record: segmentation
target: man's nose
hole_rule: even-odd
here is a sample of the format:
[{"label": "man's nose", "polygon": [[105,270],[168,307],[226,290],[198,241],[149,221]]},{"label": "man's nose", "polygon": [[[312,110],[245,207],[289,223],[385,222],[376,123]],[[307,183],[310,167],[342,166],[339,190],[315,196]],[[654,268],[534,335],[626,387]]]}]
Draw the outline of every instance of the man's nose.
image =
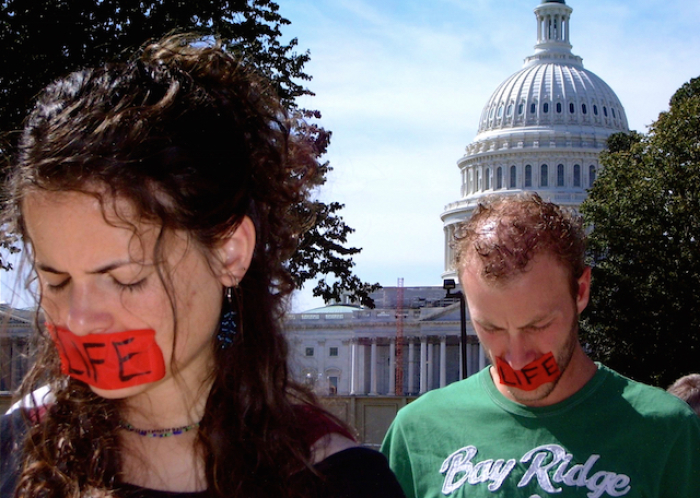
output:
[{"label": "man's nose", "polygon": [[504,359],[515,370],[519,370],[536,359],[535,354],[527,340],[526,340],[521,333],[517,332],[510,337],[509,344],[509,348]]},{"label": "man's nose", "polygon": [[100,333],[109,330],[113,324],[113,316],[108,310],[105,301],[98,290],[89,285],[75,285],[71,288],[69,302],[65,324],[68,329],[77,335],[86,335],[92,333]]}]

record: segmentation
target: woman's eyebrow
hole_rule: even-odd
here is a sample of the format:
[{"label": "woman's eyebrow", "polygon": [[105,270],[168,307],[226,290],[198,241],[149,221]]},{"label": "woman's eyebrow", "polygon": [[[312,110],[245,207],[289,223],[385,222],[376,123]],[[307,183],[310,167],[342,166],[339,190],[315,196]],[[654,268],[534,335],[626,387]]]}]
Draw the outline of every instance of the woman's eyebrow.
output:
[{"label": "woman's eyebrow", "polygon": [[36,267],[40,270],[47,273],[58,274],[64,274],[65,272],[60,271],[48,265],[42,263],[38,263],[37,262]]},{"label": "woman's eyebrow", "polygon": [[[136,262],[129,260],[124,261],[117,261],[108,264],[104,266],[91,271],[85,272],[88,274],[103,274],[113,270],[130,264],[134,264]],[[64,274],[68,272],[61,271],[54,268],[49,265],[42,263],[37,263],[36,267],[40,270],[47,273],[58,274]]]}]

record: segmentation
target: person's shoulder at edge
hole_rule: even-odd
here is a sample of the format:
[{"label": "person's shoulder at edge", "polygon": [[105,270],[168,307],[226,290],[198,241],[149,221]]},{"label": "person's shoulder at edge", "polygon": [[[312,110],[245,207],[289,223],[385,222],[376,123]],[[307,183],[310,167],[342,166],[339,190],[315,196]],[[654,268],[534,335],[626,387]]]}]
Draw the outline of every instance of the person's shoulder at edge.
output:
[{"label": "person's shoulder at edge", "polygon": [[299,405],[295,408],[304,421],[303,427],[299,427],[306,435],[312,450],[312,464],[323,477],[325,488],[334,496],[341,498],[384,498],[400,498],[405,497],[394,474],[389,468],[387,459],[380,452],[361,446],[347,428],[322,409],[312,405]]},{"label": "person's shoulder at edge", "polygon": [[373,449],[361,446],[350,440],[341,441],[337,440],[329,445],[324,459],[315,464],[315,467],[323,477],[326,489],[338,498],[405,498],[405,495],[394,473],[389,467],[387,458],[381,453]]},{"label": "person's shoulder at edge", "polygon": [[0,498],[9,498],[14,496],[14,491],[19,474],[20,464],[20,456],[22,453],[23,442],[28,428],[27,423],[27,418],[20,409],[15,408],[0,417]]}]

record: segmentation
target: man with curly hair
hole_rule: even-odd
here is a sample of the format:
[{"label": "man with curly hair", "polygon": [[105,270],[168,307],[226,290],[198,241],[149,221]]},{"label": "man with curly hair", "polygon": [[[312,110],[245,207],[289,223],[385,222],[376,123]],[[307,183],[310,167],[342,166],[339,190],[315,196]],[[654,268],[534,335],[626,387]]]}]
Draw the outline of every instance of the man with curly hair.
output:
[{"label": "man with curly hair", "polygon": [[474,328],[491,365],[465,380],[428,393],[401,410],[386,437],[382,448],[408,497],[444,496],[455,497],[646,497],[691,498],[700,496],[700,420],[686,405],[663,391],[633,381],[588,358],[578,338],[579,317],[588,304],[592,271],[585,263],[585,234],[580,218],[533,193],[490,198],[478,207],[472,217],[456,230],[455,243],[456,265]]}]

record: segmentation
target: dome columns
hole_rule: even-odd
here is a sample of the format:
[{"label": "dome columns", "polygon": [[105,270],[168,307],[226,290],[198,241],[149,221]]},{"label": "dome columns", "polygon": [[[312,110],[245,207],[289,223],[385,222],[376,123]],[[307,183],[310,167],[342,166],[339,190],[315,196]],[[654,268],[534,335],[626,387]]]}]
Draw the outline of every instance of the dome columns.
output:
[{"label": "dome columns", "polygon": [[536,51],[551,49],[552,45],[560,45],[568,51],[571,49],[570,38],[570,16],[573,9],[562,3],[546,3],[538,6],[534,11],[537,18],[537,44],[535,47]]}]

